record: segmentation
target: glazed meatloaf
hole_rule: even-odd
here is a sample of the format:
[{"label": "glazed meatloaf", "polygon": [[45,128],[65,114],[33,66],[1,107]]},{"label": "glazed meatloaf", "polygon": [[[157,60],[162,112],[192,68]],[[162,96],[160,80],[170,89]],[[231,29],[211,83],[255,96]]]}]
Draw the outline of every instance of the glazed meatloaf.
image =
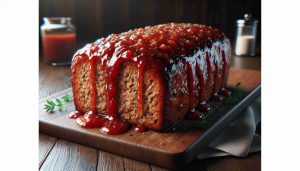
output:
[{"label": "glazed meatloaf", "polygon": [[131,30],[120,34],[113,34],[89,44],[77,51],[72,60],[72,81],[74,101],[76,109],[83,113],[94,111],[101,115],[111,116],[120,118],[134,125],[142,125],[153,130],[162,130],[181,119],[187,114],[189,110],[195,108],[225,87],[228,78],[230,58],[231,53],[229,40],[218,29],[203,25],[193,24],[184,24],[170,23]]}]

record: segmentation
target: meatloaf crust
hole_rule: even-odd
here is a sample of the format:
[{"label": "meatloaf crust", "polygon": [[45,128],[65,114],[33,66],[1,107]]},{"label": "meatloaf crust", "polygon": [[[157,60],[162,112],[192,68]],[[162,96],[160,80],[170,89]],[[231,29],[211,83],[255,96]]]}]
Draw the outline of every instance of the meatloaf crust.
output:
[{"label": "meatloaf crust", "polygon": [[213,94],[218,93],[221,89],[225,87],[228,77],[231,51],[229,40],[218,29],[203,25],[191,24],[183,24],[169,23],[132,30],[119,34],[112,34],[106,38],[102,38],[93,43],[89,44],[77,51],[73,58],[71,67],[72,71],[72,81],[74,101],[76,109],[83,113],[93,110],[100,114],[110,116],[118,117],[129,122],[134,125],[142,125],[153,130],[163,130],[184,117],[190,109],[197,108],[199,104],[209,99]]}]

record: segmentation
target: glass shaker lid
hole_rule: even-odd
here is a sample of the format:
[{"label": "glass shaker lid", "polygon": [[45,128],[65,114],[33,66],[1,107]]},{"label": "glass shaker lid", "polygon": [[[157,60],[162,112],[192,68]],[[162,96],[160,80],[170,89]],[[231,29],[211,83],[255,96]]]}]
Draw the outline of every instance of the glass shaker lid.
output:
[{"label": "glass shaker lid", "polygon": [[251,19],[252,15],[247,13],[248,14],[244,14],[244,19],[241,19],[237,20],[237,24],[238,26],[251,25],[257,25],[258,21],[258,20],[252,18]]}]

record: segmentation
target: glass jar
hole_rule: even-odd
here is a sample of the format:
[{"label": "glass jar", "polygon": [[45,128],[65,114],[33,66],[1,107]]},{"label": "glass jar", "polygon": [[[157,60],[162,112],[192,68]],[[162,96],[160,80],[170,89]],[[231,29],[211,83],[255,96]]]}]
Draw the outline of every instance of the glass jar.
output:
[{"label": "glass jar", "polygon": [[75,27],[71,22],[71,18],[69,17],[59,17],[49,18],[43,17],[44,23],[41,27],[41,31],[43,50],[43,61],[49,64],[56,65],[67,65],[71,63],[71,61],[72,57],[75,52],[76,44],[76,36]]},{"label": "glass jar", "polygon": [[237,29],[235,45],[235,54],[239,56],[245,55],[250,56],[255,56],[256,37],[257,27],[258,20],[253,19],[251,18],[251,14],[245,14],[244,17],[244,19],[237,20]]}]

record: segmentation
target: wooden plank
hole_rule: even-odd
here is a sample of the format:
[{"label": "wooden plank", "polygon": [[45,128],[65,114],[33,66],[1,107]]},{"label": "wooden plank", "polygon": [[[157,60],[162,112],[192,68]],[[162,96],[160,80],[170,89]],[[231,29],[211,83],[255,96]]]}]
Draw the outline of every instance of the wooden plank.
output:
[{"label": "wooden plank", "polygon": [[[98,129],[84,129],[79,127],[74,124],[74,120],[67,118],[67,114],[73,110],[72,105],[67,107],[66,111],[58,112],[50,114],[45,113],[44,110],[40,109],[40,130],[48,134],[60,137],[82,144],[88,145],[96,148],[123,155],[132,158],[165,167],[178,167],[173,164],[183,164],[177,161],[181,160],[180,156],[186,158],[184,159],[190,161],[194,155],[193,149],[199,145],[199,140],[204,131],[203,130],[175,132],[161,133],[153,131],[142,133],[131,130],[124,134],[112,136],[101,134]],[[229,85],[235,85],[239,82],[248,91],[250,91],[260,84],[260,72],[249,70],[230,69]],[[66,92],[55,94],[54,96],[59,96]]]},{"label": "wooden plank", "polygon": [[138,160],[133,160],[128,158],[124,158],[124,165],[125,171],[141,171],[139,170],[147,171],[151,171],[151,169],[149,165],[149,164],[137,161]]},{"label": "wooden plank", "polygon": [[251,154],[246,158],[241,158],[230,156],[231,157],[227,157],[208,159],[204,160],[205,163],[208,170],[211,171],[256,171],[260,171],[261,169],[261,159],[260,152],[252,154]]},{"label": "wooden plank", "polygon": [[107,171],[107,170],[111,171],[115,171],[124,170],[124,164],[123,157],[109,153],[102,151],[98,150],[98,160],[97,171]]},{"label": "wooden plank", "polygon": [[43,134],[39,134],[39,165],[40,167],[45,160],[55,144],[55,143],[57,140],[57,138],[55,137],[48,136]]},{"label": "wooden plank", "polygon": [[89,171],[96,171],[97,161],[97,150],[86,146],[80,145],[63,140],[58,140],[42,166],[40,170],[45,171],[61,171],[68,170],[77,171],[75,170],[82,171],[82,170]]},{"label": "wooden plank", "polygon": [[167,169],[165,169],[157,166],[151,165],[151,170],[154,171],[170,171]]},{"label": "wooden plank", "polygon": [[48,96],[66,89],[70,87],[71,87],[71,82],[70,77],[71,79],[71,73],[70,66],[57,67],[55,68],[52,66],[47,65],[40,61],[39,80],[39,94],[40,98],[44,98]]}]

